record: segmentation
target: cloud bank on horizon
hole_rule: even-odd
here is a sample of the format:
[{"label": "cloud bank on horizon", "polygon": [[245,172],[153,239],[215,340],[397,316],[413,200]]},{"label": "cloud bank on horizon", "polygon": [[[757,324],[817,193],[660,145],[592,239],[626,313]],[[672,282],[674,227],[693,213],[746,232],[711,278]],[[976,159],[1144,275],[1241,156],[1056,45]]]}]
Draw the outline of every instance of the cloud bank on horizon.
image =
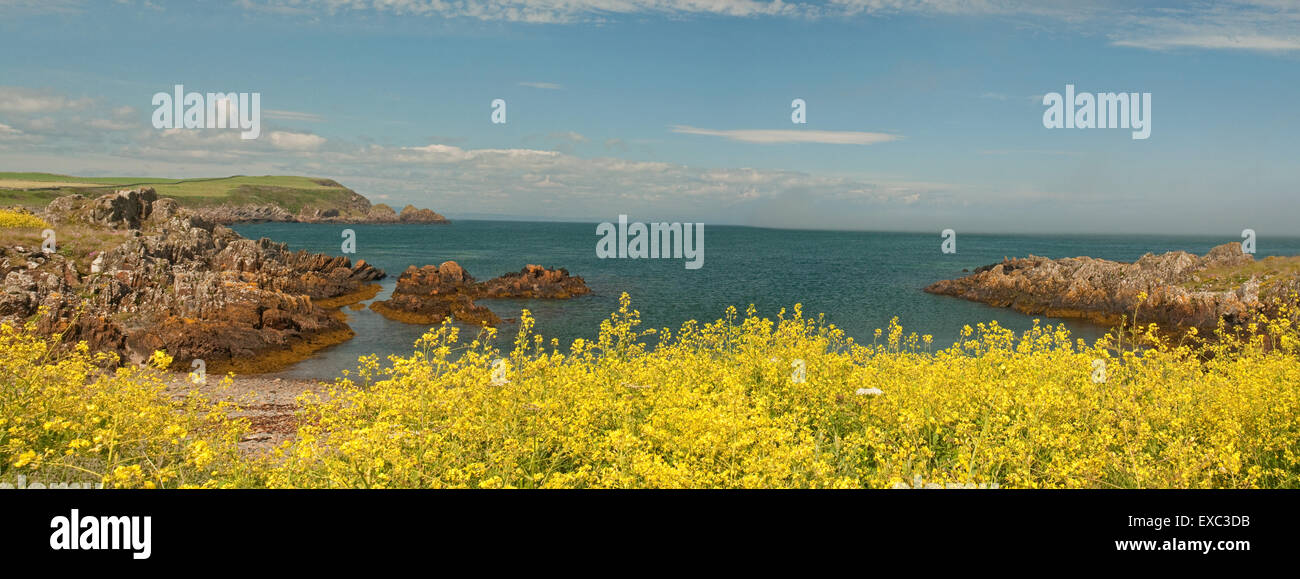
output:
[{"label": "cloud bank on horizon", "polygon": [[[187,177],[235,174],[302,174],[334,178],[375,199],[432,206],[444,214],[601,221],[612,215],[781,227],[1230,234],[1243,228],[1298,235],[1300,177],[1291,169],[1300,117],[1279,95],[1295,94],[1300,43],[1300,5],[1282,0],[1148,3],[993,0],[838,0],[826,2],[731,0],[494,0],[486,3],[415,0],[245,0],[226,8],[181,4],[0,1],[0,49],[27,57],[0,66],[0,170]],[[1069,83],[1094,91],[1153,92],[1153,136],[1143,143],[1098,131],[1064,134],[1042,130],[1042,96]],[[152,128],[148,95],[181,81],[198,91],[260,90],[266,101],[263,137],[247,142],[231,131]],[[64,48],[36,53],[31,41],[68,29],[85,35]],[[110,31],[162,19],[156,34],[124,37]],[[488,106],[499,97],[510,104],[509,122],[494,126]],[[808,99],[808,123],[791,124],[790,99]],[[188,42],[193,50],[159,51],[160,46]]]}]

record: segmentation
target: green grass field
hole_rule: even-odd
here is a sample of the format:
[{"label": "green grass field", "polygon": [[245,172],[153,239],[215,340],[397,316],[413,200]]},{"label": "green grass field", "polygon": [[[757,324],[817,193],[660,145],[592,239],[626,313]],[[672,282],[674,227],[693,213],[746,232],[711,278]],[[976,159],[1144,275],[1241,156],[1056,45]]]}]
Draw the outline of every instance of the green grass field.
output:
[{"label": "green grass field", "polygon": [[1198,273],[1198,279],[1181,284],[1187,289],[1201,291],[1234,291],[1253,277],[1259,277],[1263,287],[1267,287],[1272,283],[1300,278],[1300,256],[1268,256],[1248,264],[1211,268]]},{"label": "green grass field", "polygon": [[155,188],[160,196],[174,198],[183,206],[198,207],[218,205],[254,205],[273,204],[295,213],[305,207],[322,209],[341,208],[355,202],[355,192],[331,180],[296,176],[238,176],[215,178],[175,179],[140,177],[84,177],[32,172],[0,172],[0,206],[40,207],[60,196],[79,193],[88,196],[102,195],[120,188],[147,185]]},{"label": "green grass field", "polygon": [[35,185],[25,185],[21,188],[40,188],[40,183],[73,183],[84,184],[88,186],[116,186],[138,184],[167,183],[174,183],[184,181],[179,179],[123,177],[80,177],[47,173],[31,172],[0,172],[0,187],[10,187],[12,182],[33,182]]}]

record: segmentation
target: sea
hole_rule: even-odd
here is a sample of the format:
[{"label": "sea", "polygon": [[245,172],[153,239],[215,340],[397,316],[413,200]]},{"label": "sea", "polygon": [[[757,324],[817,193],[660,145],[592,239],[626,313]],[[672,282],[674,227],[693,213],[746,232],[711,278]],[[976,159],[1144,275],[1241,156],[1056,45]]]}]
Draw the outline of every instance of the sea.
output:
[{"label": "sea", "polygon": [[[1035,318],[1011,310],[923,292],[934,281],[959,277],[980,266],[1031,254],[1055,258],[1085,256],[1132,262],[1144,254],[1180,250],[1203,254],[1216,245],[1241,239],[1232,237],[1129,235],[1032,235],[960,234],[953,253],[943,253],[940,233],[913,233],[790,230],[706,225],[702,268],[686,269],[686,259],[598,259],[596,224],[580,223],[457,220],[449,224],[344,225],[285,223],[242,224],[233,228],[246,238],[266,237],[311,252],[341,255],[345,228],[355,232],[356,252],[348,257],[362,259],[388,272],[376,301],[388,298],[405,268],[455,260],[479,281],[522,269],[528,263],[563,269],[584,279],[593,293],[566,300],[477,300],[504,320],[501,348],[509,348],[522,309],[529,309],[536,321],[535,331],[566,346],[578,338],[595,338],[601,321],[617,310],[620,294],[628,293],[646,328],[678,328],[686,320],[713,321],[723,317],[729,305],[742,312],[752,303],[761,315],[772,317],[800,303],[806,316],[820,314],[858,340],[870,343],[875,329],[884,328],[897,316],[906,333],[931,334],[936,350],[955,343],[963,326],[992,321],[1020,332],[1029,328]],[[408,355],[427,327],[391,321],[368,309],[343,309],[357,336],[275,374],[280,377],[328,380],[356,367],[359,355]],[[1300,238],[1258,237],[1256,257],[1300,254]],[[1065,323],[1074,336],[1092,341],[1108,330],[1083,321],[1040,318],[1043,323]]]}]

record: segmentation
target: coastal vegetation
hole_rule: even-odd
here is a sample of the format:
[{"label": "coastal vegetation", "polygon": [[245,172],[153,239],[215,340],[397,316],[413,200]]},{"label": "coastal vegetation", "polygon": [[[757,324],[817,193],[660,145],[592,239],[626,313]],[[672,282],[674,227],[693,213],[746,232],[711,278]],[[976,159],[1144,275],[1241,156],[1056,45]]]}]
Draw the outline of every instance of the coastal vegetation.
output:
[{"label": "coastal vegetation", "polygon": [[[563,345],[535,334],[526,310],[510,351],[495,350],[490,328],[466,340],[449,320],[421,337],[410,356],[366,357],[327,392],[302,396],[297,436],[264,455],[240,454],[235,444],[247,424],[199,397],[171,398],[163,394],[154,370],[124,367],[106,375],[96,370],[95,357],[84,345],[56,355],[49,339],[8,324],[0,332],[0,413],[0,478],[55,479],[76,471],[113,487],[620,488],[734,487],[759,488],[894,487],[910,483],[987,485],[1005,488],[1294,488],[1300,485],[1300,345],[1294,311],[1281,304],[1272,318],[1253,317],[1239,333],[1221,325],[1214,336],[1189,335],[1170,343],[1154,325],[1133,326],[1090,344],[1072,338],[1063,326],[1039,326],[1018,335],[994,322],[966,328],[952,348],[934,350],[932,337],[907,334],[896,323],[877,331],[871,343],[859,343],[820,317],[806,317],[799,305],[772,318],[731,309],[718,321],[649,330],[626,296],[594,338]],[[167,367],[166,355],[158,354],[152,365]]]},{"label": "coastal vegetation", "polygon": [[0,227],[8,229],[22,230],[27,229],[41,229],[50,226],[46,221],[30,213],[11,210],[0,209]]},{"label": "coastal vegetation", "polygon": [[26,172],[0,172],[0,204],[26,204],[22,200],[35,199],[41,207],[57,197],[72,194],[95,196],[111,193],[118,189],[140,186],[151,186],[161,196],[175,198],[183,206],[218,205],[231,202],[247,202],[284,203],[286,208],[296,212],[304,201],[325,206],[345,199],[351,190],[329,180],[290,176],[237,176],[220,178],[174,179],[142,177],[79,177],[46,173]]},{"label": "coastal vegetation", "polygon": [[175,399],[165,395],[161,370],[171,364],[170,358],[160,352],[143,367],[127,365],[107,374],[99,369],[115,354],[92,352],[84,341],[66,353],[55,352],[56,340],[36,336],[35,322],[19,327],[0,323],[0,346],[6,354],[0,360],[0,455],[4,459],[0,479],[12,485],[20,474],[29,480],[45,483],[100,483],[113,488],[152,488],[210,484],[242,466],[236,449],[242,423],[229,418],[229,406],[213,404],[198,395]]}]

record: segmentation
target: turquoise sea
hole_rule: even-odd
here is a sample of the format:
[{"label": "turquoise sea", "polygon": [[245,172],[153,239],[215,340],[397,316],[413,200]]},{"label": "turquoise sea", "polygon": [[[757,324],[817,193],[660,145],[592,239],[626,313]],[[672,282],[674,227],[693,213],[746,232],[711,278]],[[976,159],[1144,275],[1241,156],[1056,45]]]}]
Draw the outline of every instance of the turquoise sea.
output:
[{"label": "turquoise sea", "polygon": [[[933,334],[937,348],[952,344],[963,325],[993,320],[1019,331],[1030,327],[1033,319],[1018,312],[922,292],[933,281],[964,275],[962,270],[1030,254],[1055,258],[1085,255],[1132,262],[1147,252],[1182,250],[1202,254],[1221,242],[1240,241],[1228,232],[1222,237],[1086,235],[1018,235],[958,234],[956,254],[942,254],[940,234],[784,230],[710,225],[705,228],[705,259],[702,269],[686,270],[683,259],[597,259],[595,224],[498,221],[456,221],[448,225],[334,225],[269,223],[240,225],[234,228],[248,238],[266,237],[312,252],[340,254],[344,228],[356,231],[357,250],[352,259],[364,259],[389,272],[378,300],[386,299],[405,267],[456,261],[480,281],[522,268],[526,263],[565,268],[586,280],[593,294],[568,300],[479,300],[502,318],[512,320],[500,329],[503,336],[513,336],[521,308],[531,309],[537,321],[536,330],[548,338],[558,337],[565,346],[575,338],[595,336],[599,323],[617,309],[619,294],[628,292],[646,327],[677,327],[689,318],[709,322],[723,316],[727,307],[754,304],[762,315],[775,316],[779,310],[802,302],[806,314],[826,313],[827,319],[858,339],[870,342],[874,329],[885,327],[896,315],[908,333]],[[358,336],[283,371],[281,376],[326,379],[354,366],[362,354],[410,354],[413,342],[428,328],[390,321],[368,309],[346,311]],[[1259,237],[1257,256],[1300,254],[1300,238]],[[1066,324],[1079,338],[1096,339],[1105,329],[1083,322],[1066,320]]]}]

